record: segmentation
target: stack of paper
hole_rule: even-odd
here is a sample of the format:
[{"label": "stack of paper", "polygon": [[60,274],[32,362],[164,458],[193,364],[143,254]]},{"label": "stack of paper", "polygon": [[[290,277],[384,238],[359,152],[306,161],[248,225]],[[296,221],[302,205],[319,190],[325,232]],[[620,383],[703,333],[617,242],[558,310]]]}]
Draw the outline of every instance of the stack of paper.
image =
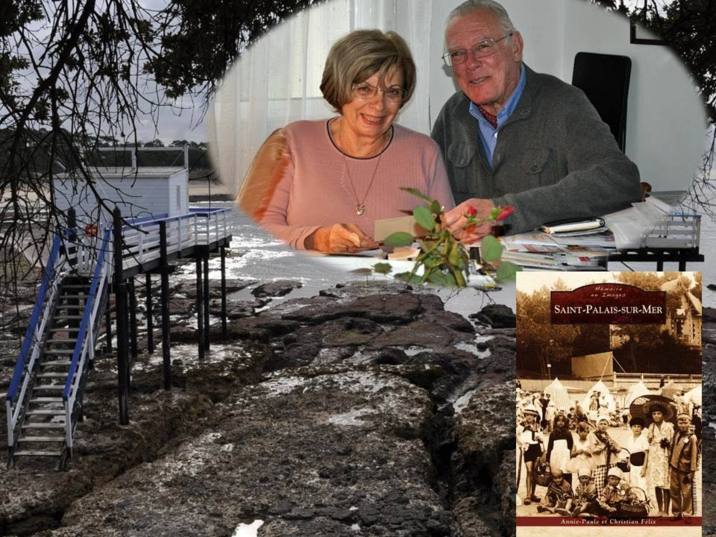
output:
[{"label": "stack of paper", "polygon": [[595,235],[560,237],[542,232],[533,232],[500,238],[505,248],[501,259],[520,265],[525,268],[531,268],[555,270],[599,270],[605,267],[609,253],[613,250],[613,237],[608,233],[602,233]]},{"label": "stack of paper", "polygon": [[563,236],[591,234],[608,231],[603,218],[592,218],[594,219],[569,220],[547,224],[540,227],[541,230],[547,233]]}]

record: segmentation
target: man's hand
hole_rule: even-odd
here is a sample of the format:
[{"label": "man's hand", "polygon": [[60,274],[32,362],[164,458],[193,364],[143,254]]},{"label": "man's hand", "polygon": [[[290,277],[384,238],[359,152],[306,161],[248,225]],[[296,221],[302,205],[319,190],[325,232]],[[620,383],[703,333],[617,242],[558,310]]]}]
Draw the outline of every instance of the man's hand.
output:
[{"label": "man's hand", "polygon": [[483,237],[490,234],[492,230],[492,222],[465,227],[468,223],[466,215],[473,213],[478,222],[489,218],[494,205],[490,199],[471,198],[461,203],[454,208],[445,213],[444,223],[455,237],[463,243],[468,244],[478,241]]},{"label": "man's hand", "polygon": [[305,242],[305,248],[327,253],[349,253],[367,249],[377,248],[378,244],[370,237],[366,235],[355,224],[333,224],[335,225],[322,227],[317,230],[308,237]]}]

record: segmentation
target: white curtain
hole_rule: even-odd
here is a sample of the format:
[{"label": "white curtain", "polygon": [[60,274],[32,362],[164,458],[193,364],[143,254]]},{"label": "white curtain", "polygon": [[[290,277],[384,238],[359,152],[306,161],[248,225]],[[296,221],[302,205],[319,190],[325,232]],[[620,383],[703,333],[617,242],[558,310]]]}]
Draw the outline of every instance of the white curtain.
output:
[{"label": "white curtain", "polygon": [[208,129],[212,158],[223,182],[238,191],[241,180],[259,146],[273,130],[296,120],[328,118],[334,113],[322,97],[319,87],[325,60],[331,45],[338,39],[354,29],[371,28],[397,31],[409,43],[417,68],[418,83],[412,99],[403,109],[398,119],[399,124],[429,134],[429,95],[431,3],[419,0],[330,0],[295,15],[269,32],[246,51],[226,75],[208,113]]}]

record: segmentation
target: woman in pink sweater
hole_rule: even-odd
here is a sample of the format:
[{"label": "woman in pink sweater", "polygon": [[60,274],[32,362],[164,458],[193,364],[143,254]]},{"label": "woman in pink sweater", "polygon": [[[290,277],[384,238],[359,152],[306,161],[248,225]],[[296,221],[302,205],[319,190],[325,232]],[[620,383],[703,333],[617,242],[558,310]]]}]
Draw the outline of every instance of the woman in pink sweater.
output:
[{"label": "woman in pink sweater", "polygon": [[374,220],[405,215],[422,202],[400,187],[413,187],[438,200],[449,210],[454,204],[443,161],[438,147],[429,137],[394,124],[398,112],[411,96],[415,86],[415,66],[405,41],[397,33],[375,30],[357,30],[334,43],[326,61],[321,87],[324,97],[340,115],[327,120],[295,122],[273,133],[259,151],[244,181],[238,200],[241,208],[265,228],[295,248],[332,252],[351,252],[377,247],[372,237]]}]

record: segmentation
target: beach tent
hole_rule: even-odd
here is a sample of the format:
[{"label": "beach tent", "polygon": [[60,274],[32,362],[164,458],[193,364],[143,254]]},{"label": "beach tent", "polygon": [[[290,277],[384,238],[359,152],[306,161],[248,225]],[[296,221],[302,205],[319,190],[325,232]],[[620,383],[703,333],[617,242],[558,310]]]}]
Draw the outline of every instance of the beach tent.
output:
[{"label": "beach tent", "polygon": [[698,406],[702,406],[702,386],[700,385],[691,390],[685,394],[684,399],[686,402],[691,403]]},{"label": "beach tent", "polygon": [[600,411],[605,409],[612,411],[616,409],[616,402],[614,397],[611,392],[601,380],[593,385],[582,400],[581,404],[585,411],[588,411],[592,393],[599,392],[600,396],[599,400],[600,402]]},{"label": "beach tent", "polygon": [[668,398],[673,399],[677,395],[681,393],[681,389],[677,386],[673,380],[672,379],[661,388],[661,395]]},{"label": "beach tent", "polygon": [[625,407],[629,407],[634,400],[638,397],[651,393],[647,386],[642,381],[639,382],[631,386],[628,391],[625,397]]},{"label": "beach tent", "polygon": [[567,390],[557,377],[554,381],[545,388],[544,392],[550,394],[551,401],[558,410],[568,411],[570,404],[570,398]]}]

